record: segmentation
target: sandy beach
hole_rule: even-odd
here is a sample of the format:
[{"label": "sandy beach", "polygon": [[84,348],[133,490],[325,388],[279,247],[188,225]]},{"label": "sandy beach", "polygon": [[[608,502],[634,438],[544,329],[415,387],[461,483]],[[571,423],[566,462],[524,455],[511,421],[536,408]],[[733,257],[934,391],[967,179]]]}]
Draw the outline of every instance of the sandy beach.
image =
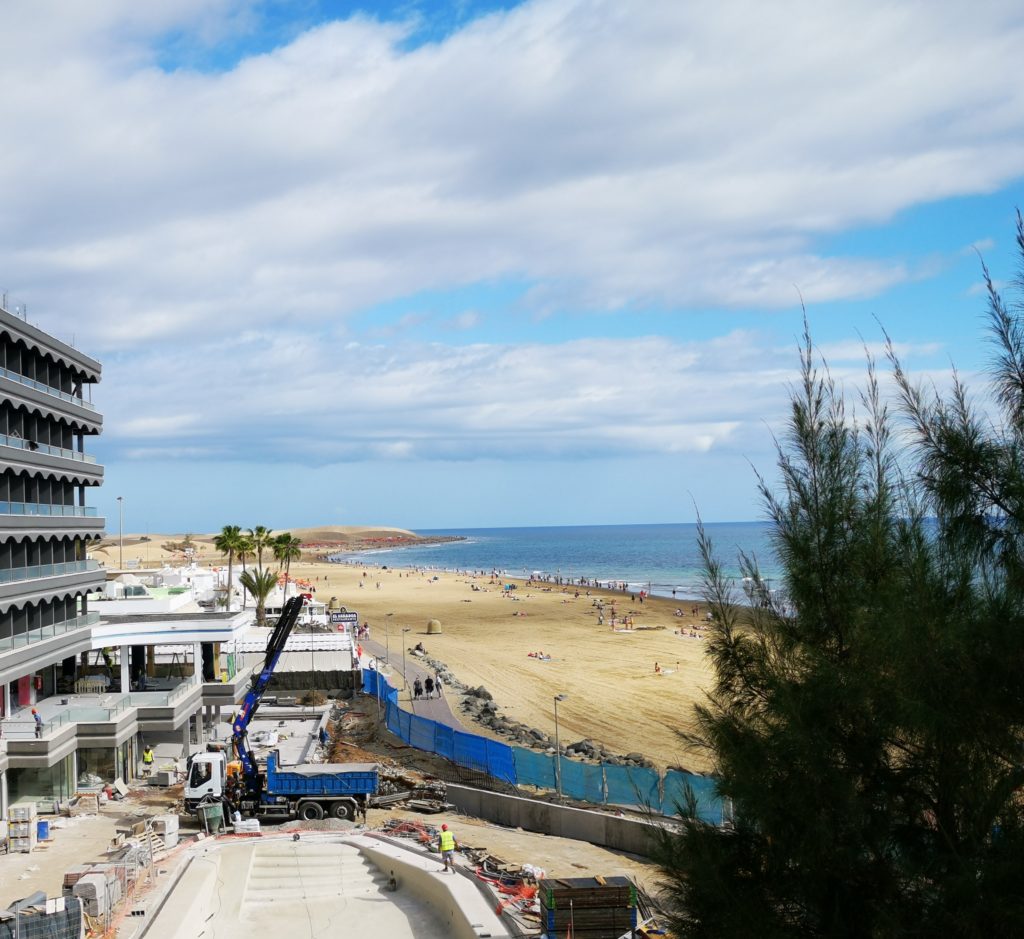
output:
[{"label": "sandy beach", "polygon": [[[336,598],[371,626],[371,638],[389,643],[396,682],[400,680],[403,631],[407,649],[422,641],[429,656],[444,661],[462,683],[486,686],[506,716],[553,734],[553,696],[559,693],[569,696],[558,707],[562,743],[589,739],[618,754],[639,752],[662,768],[672,765],[703,772],[710,768],[702,754],[684,751],[676,731],[690,726],[693,701],[701,699],[712,678],[704,653],[707,641],[689,634],[702,621],[703,609],[694,601],[648,598],[642,603],[626,594],[594,589],[528,583],[508,577],[501,582],[487,575],[415,570],[390,566],[402,561],[391,554],[388,566],[336,564],[304,559],[292,564],[292,576],[313,582],[318,599]],[[152,535],[147,543],[126,534],[123,551],[125,562],[137,559],[145,566],[156,566],[173,556],[159,546],[182,536]],[[216,566],[225,564],[205,536],[195,536],[198,563]],[[333,536],[374,538],[398,530],[334,528]],[[109,566],[117,565],[117,544],[108,541],[93,554]],[[427,635],[429,619],[441,621],[442,634]],[[621,617],[632,617],[632,630],[621,631]],[[529,656],[530,652],[544,652],[549,661]],[[516,583],[515,591],[503,591],[502,583]],[[604,603],[602,625],[596,602]],[[292,530],[305,539],[308,529]],[[614,604],[616,628],[610,627]],[[673,615],[680,606],[687,615]]]}]

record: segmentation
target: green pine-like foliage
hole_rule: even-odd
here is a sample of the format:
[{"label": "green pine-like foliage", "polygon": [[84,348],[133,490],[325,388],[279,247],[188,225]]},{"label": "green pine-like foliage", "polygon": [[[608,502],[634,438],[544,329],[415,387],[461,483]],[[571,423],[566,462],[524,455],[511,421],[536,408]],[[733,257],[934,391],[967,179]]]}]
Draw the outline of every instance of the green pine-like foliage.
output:
[{"label": "green pine-like foliage", "polygon": [[[958,378],[947,396],[915,385],[889,346],[889,359],[899,399],[890,412],[870,358],[865,392],[852,404],[834,383],[806,334],[786,433],[778,442],[780,484],[759,483],[784,581],[779,592],[769,590],[752,558],[741,558],[748,593],[739,603],[704,532],[705,594],[714,616],[708,649],[716,680],[687,743],[711,753],[733,823],[720,828],[702,823],[682,808],[683,829],[663,837],[660,856],[675,932],[681,937],[995,937],[1024,935],[1024,463],[1024,305],[1004,302],[986,272],[993,356],[991,398],[976,405]],[[1017,240],[1024,263],[1024,224],[1018,214]],[[1024,298],[1024,265],[1014,288]]]}]

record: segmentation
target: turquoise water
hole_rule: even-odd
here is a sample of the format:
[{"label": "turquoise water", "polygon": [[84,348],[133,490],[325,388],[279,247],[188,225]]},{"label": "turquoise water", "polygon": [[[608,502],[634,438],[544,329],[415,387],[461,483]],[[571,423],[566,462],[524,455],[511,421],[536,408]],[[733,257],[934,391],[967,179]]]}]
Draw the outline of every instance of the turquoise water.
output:
[{"label": "turquoise water", "polygon": [[[442,570],[498,570],[516,578],[533,574],[577,581],[582,577],[590,580],[624,582],[634,589],[648,589],[656,595],[695,598],[701,595],[701,576],[696,524],[677,524],[423,530],[420,535],[462,535],[465,541],[381,550],[336,557],[378,565],[432,568]],[[756,555],[764,578],[778,579],[777,565],[771,554],[768,537],[770,529],[767,523],[748,522],[705,524],[718,556],[732,576],[739,578],[738,551]]]}]

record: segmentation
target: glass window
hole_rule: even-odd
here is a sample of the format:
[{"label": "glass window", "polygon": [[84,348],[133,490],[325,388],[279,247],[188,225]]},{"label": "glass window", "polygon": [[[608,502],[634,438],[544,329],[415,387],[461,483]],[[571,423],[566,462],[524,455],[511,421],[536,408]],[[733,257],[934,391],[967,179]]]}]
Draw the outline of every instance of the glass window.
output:
[{"label": "glass window", "polygon": [[40,768],[10,768],[7,772],[9,796],[8,803],[12,804],[22,798],[30,798],[44,800],[55,800],[64,802],[70,799],[75,790],[72,777],[72,756],[70,755],[52,767]]},{"label": "glass window", "polygon": [[116,748],[88,748],[78,750],[77,754],[78,766],[78,786],[82,788],[96,788],[113,781],[117,776],[117,769],[115,760]]}]

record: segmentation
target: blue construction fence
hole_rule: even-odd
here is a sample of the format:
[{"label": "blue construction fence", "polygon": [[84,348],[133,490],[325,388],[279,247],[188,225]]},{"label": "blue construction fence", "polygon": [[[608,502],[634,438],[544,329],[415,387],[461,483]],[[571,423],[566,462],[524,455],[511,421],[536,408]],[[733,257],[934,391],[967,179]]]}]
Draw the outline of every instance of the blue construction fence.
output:
[{"label": "blue construction fence", "polygon": [[[506,783],[556,790],[556,762],[553,754],[511,745],[463,731],[402,710],[398,704],[398,693],[377,670],[362,669],[363,693],[379,698],[385,706],[385,720],[388,730],[416,749],[437,754],[462,767],[487,774]],[[583,763],[564,757],[560,762],[562,793],[569,798],[593,803],[648,808],[665,815],[674,815],[687,806],[689,792],[694,796],[698,818],[713,824],[721,824],[723,817],[722,801],[718,795],[714,778],[673,770],[662,775],[651,769],[643,767]]]}]

